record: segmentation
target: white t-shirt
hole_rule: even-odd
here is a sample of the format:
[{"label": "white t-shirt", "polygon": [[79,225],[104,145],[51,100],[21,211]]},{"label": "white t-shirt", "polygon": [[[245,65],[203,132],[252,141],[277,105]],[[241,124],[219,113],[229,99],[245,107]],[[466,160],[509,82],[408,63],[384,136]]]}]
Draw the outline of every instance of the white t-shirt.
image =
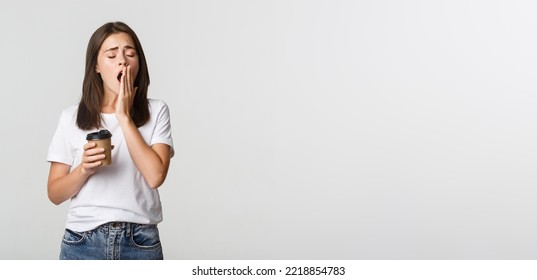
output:
[{"label": "white t-shirt", "polygon": [[[76,231],[85,231],[93,229],[105,223],[113,221],[120,221],[144,224],[156,224],[162,221],[162,210],[158,189],[151,189],[131,159],[122,131],[115,114],[103,114],[103,128],[109,130],[112,134],[111,143],[115,146],[112,152],[112,165],[99,167],[93,175],[89,177],[80,190],[71,200],[68,213],[66,228]],[[81,130],[76,124],[78,106],[74,105],[64,110],[61,115],[58,126],[48,150],[47,161],[64,163],[74,168],[80,164],[87,134],[95,131]],[[145,141],[150,145],[161,143],[169,145],[171,149],[171,157],[174,153],[169,112],[167,105],[162,100],[149,99],[150,119],[146,124],[138,128]]]}]

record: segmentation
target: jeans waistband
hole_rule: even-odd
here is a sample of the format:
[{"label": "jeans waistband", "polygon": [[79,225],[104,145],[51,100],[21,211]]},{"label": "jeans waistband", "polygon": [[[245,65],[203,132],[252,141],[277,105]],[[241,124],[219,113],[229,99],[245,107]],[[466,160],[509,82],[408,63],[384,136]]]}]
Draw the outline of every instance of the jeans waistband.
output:
[{"label": "jeans waistband", "polygon": [[132,231],[134,227],[138,226],[140,224],[135,223],[125,222],[109,222],[104,224],[103,224],[98,227],[97,230],[103,231],[104,233],[115,232],[125,232],[128,237]]}]

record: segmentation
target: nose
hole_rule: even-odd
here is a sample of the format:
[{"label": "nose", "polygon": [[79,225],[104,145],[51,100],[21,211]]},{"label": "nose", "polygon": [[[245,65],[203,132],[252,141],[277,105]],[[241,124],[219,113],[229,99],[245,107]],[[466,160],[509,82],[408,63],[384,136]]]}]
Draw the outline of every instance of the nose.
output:
[{"label": "nose", "polygon": [[120,58],[119,56],[119,65],[122,66],[128,66],[128,62],[126,60],[124,55],[123,54],[119,54]]}]

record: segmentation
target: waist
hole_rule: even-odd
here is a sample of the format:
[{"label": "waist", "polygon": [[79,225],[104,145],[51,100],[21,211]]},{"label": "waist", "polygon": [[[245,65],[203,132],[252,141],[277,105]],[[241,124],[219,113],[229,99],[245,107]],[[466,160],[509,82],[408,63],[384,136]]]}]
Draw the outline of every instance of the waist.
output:
[{"label": "waist", "polygon": [[155,227],[156,229],[157,225],[155,224],[144,224],[128,222],[114,221],[113,222],[109,222],[101,225],[94,229],[92,232],[99,231],[108,234],[112,232],[117,233],[125,233],[128,237],[136,228],[141,227],[147,228],[150,227]]}]

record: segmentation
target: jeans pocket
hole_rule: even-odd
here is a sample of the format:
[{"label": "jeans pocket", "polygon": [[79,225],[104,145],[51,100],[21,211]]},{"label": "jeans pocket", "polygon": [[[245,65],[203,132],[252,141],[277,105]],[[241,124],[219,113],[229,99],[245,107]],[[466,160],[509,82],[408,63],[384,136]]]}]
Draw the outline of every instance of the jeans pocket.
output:
[{"label": "jeans pocket", "polygon": [[85,238],[85,233],[78,232],[67,229],[66,228],[63,236],[62,241],[62,242],[69,245],[75,245],[79,244],[83,242]]},{"label": "jeans pocket", "polygon": [[140,248],[150,249],[159,247],[161,246],[158,228],[156,225],[148,225],[138,224],[133,227],[131,239],[134,245]]}]

